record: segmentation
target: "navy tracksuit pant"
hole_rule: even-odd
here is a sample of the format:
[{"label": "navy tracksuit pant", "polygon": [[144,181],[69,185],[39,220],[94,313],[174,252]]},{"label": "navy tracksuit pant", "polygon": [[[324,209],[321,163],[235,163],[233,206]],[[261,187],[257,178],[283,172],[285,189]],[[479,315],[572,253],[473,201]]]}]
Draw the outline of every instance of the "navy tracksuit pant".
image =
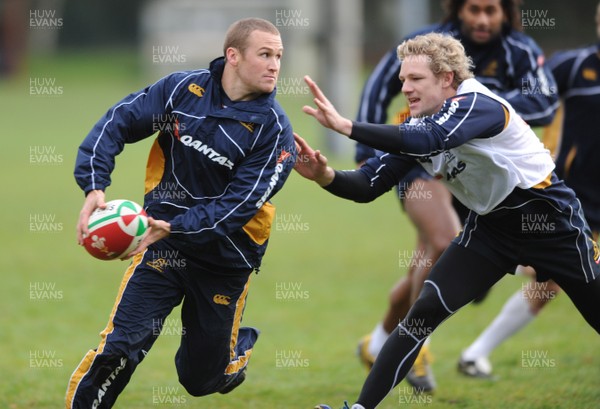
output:
[{"label": "navy tracksuit pant", "polygon": [[231,377],[236,375],[244,369],[252,352],[252,347],[258,336],[258,330],[240,327],[252,270],[227,274],[214,272],[172,247],[168,240],[162,240],[149,247],[144,254],[136,256],[124,275],[108,324],[101,334],[101,341],[99,347],[88,352],[73,373],[69,382],[66,398],[66,408],[111,408],[119,394],[125,387],[134,371],[153,345],[173,308],[183,302],[181,312],[181,343],[174,359],[180,382],[191,395],[200,396],[218,392]]}]

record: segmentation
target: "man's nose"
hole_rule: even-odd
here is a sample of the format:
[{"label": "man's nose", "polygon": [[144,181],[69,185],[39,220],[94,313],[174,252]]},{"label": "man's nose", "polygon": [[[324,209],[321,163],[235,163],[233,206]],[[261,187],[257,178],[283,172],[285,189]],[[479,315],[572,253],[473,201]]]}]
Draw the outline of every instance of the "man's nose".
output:
[{"label": "man's nose", "polygon": [[482,12],[477,13],[475,21],[477,26],[485,26],[485,27],[489,26],[489,17],[486,12],[480,11]]}]

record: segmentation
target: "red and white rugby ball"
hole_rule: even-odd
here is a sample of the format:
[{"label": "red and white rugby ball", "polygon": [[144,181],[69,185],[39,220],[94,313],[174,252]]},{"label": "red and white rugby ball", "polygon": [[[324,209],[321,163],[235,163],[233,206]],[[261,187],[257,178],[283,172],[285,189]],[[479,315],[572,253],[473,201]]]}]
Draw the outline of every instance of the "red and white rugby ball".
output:
[{"label": "red and white rugby ball", "polygon": [[129,200],[113,200],[106,203],[106,208],[102,209],[98,208],[92,213],[89,219],[88,226],[89,233],[84,240],[84,246],[88,253],[97,258],[103,260],[109,260],[121,258],[126,255],[137,247],[148,227],[148,220],[147,215],[143,208],[138,204]]}]

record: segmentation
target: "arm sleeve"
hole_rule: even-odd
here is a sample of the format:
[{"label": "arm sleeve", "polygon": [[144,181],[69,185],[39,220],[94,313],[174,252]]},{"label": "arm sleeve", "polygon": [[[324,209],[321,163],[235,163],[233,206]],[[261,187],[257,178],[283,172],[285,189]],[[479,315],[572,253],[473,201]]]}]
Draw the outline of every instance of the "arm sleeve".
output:
[{"label": "arm sleeve", "polygon": [[259,137],[260,141],[250,155],[246,157],[242,163],[236,166],[235,174],[230,182],[225,194],[216,199],[204,200],[171,220],[171,238],[181,238],[199,244],[205,243],[219,237],[224,237],[242,228],[276,192],[280,190],[292,170],[297,155],[292,133],[291,126],[275,124],[270,131],[264,130]]},{"label": "arm sleeve", "polygon": [[111,108],[95,125],[81,144],[78,151],[74,173],[77,183],[86,194],[92,190],[105,190],[111,183],[110,176],[115,166],[115,157],[121,153],[126,143],[133,143],[150,136],[156,132],[156,126],[157,118],[163,117],[168,110],[168,101],[173,88],[173,77],[165,77],[149,87],[125,97]]},{"label": "arm sleeve", "polygon": [[357,170],[335,171],[335,176],[332,182],[328,185],[324,187],[325,190],[339,197],[361,203],[371,202],[394,187],[415,165],[415,159],[405,155],[391,155],[387,153],[368,159],[361,168]]},{"label": "arm sleeve", "polygon": [[522,39],[523,43],[509,37],[506,41],[516,55],[518,51],[519,58],[515,56],[514,74],[515,80],[514,89],[506,92],[498,92],[498,95],[507,100],[521,117],[531,126],[543,126],[551,123],[558,106],[557,86],[551,71],[544,63],[544,56],[538,45],[531,39]]},{"label": "arm sleeve", "polygon": [[[400,64],[395,48],[387,53],[380,61],[369,77],[362,91],[357,117],[357,121],[363,122],[383,124],[387,122],[388,115],[387,111],[392,100],[400,93],[402,85],[399,79]],[[375,155],[375,150],[368,146],[360,143],[356,145],[355,161],[359,163]]]},{"label": "arm sleeve", "polygon": [[573,52],[563,52],[554,53],[548,61],[547,66],[551,70],[556,82],[559,95],[563,95],[570,87],[569,85],[572,68],[575,57],[576,58],[577,54]]},{"label": "arm sleeve", "polygon": [[471,93],[457,96],[445,101],[443,108],[434,115],[414,124],[407,121],[398,126],[390,125],[369,124],[354,122],[350,138],[380,150],[394,154],[400,154],[414,156],[429,156],[454,147],[461,145],[474,138],[484,138],[493,136],[502,131],[508,122],[509,114],[507,109],[498,101],[479,93]]}]

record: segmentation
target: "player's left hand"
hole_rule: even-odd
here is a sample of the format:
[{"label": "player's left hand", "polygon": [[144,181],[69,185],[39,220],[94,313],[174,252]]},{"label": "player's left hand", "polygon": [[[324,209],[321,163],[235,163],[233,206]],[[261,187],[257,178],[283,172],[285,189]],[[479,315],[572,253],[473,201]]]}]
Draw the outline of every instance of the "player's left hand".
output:
[{"label": "player's left hand", "polygon": [[305,140],[296,133],[294,133],[295,142],[298,148],[298,154],[294,169],[302,176],[317,183],[322,186],[326,186],[332,182],[335,174],[332,168],[328,166],[327,158],[318,150],[314,150]]},{"label": "player's left hand", "polygon": [[145,251],[147,247],[153,243],[158,241],[164,238],[169,236],[170,232],[170,223],[163,220],[160,220],[149,217],[148,220],[148,229],[139,245],[130,253],[122,258],[125,260],[130,258]]}]

